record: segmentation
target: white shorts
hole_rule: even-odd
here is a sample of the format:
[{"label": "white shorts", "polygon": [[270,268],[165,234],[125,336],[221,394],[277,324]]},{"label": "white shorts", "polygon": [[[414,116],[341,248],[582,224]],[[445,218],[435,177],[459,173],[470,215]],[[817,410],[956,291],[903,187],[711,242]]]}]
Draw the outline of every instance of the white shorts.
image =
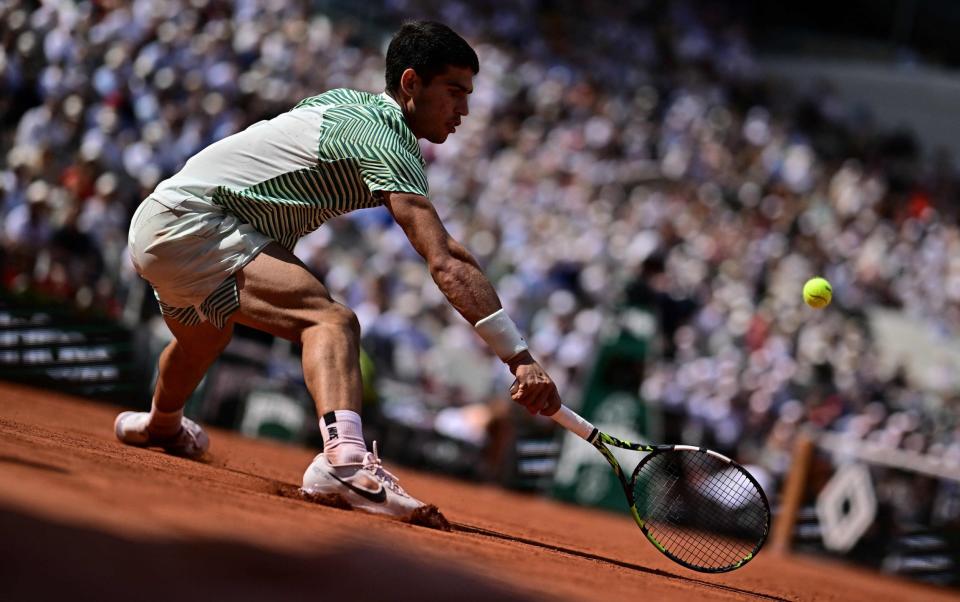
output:
[{"label": "white shorts", "polygon": [[187,325],[192,325],[207,320],[222,329],[230,314],[240,306],[235,274],[273,240],[211,202],[200,199],[187,199],[171,203],[150,196],[140,204],[131,221],[128,240],[133,263],[138,273],[150,283],[160,304],[162,313]]}]

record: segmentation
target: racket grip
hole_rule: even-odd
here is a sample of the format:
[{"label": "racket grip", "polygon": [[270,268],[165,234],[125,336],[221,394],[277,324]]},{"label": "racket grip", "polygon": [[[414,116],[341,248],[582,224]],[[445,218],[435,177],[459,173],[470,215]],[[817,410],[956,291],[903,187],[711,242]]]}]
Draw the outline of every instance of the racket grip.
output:
[{"label": "racket grip", "polygon": [[550,417],[566,429],[588,441],[595,429],[592,424],[575,412],[564,405],[561,405],[559,410]]}]

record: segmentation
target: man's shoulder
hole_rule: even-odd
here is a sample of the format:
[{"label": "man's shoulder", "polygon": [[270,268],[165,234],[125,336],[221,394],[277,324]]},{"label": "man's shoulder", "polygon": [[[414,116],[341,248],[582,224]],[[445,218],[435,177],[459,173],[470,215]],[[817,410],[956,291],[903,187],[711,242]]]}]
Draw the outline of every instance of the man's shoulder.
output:
[{"label": "man's shoulder", "polygon": [[304,99],[293,108],[318,107],[324,109],[327,118],[337,120],[365,121],[372,125],[380,125],[394,129],[401,133],[405,126],[402,113],[396,104],[385,99],[383,94],[376,94],[350,89],[342,88],[328,91],[318,95]]},{"label": "man's shoulder", "polygon": [[367,141],[375,143],[386,148],[392,147],[405,150],[419,156],[419,145],[406,123],[398,105],[383,94],[376,94],[349,89],[336,89],[303,100],[294,108],[307,107],[320,107],[324,109],[324,121],[327,133],[335,140],[345,136],[356,141]]},{"label": "man's shoulder", "polygon": [[367,92],[344,88],[338,88],[313,96],[303,99],[293,109],[312,106],[324,106],[328,107],[347,106],[361,107],[368,106],[374,106],[376,103],[377,95]]}]

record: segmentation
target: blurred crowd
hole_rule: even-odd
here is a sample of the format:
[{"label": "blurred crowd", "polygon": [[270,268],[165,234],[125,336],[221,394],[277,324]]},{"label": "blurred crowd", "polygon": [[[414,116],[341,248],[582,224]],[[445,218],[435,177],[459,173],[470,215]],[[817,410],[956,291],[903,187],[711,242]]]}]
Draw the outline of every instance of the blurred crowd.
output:
[{"label": "blurred crowd", "polygon": [[[164,2],[0,3],[0,152],[5,159],[0,177],[0,287],[35,292],[117,316],[137,279],[126,255],[126,226],[138,202],[193,154],[212,142],[287,109],[302,98],[334,87],[383,90],[383,53],[388,36],[404,18],[426,16],[444,21],[474,43],[481,60],[469,117],[444,146],[424,145],[432,197],[450,230],[483,264],[509,312],[528,335],[533,350],[574,406],[597,347],[626,307],[650,311],[659,326],[641,390],[642,398],[683,421],[684,442],[708,444],[783,474],[797,429],[809,424],[960,462],[960,430],[956,375],[938,392],[920,389],[900,371],[883,370],[867,317],[871,306],[889,306],[949,337],[960,330],[960,231],[957,226],[955,175],[950,157],[927,153],[906,134],[883,132],[864,111],[845,106],[825,87],[786,94],[760,77],[746,27],[708,2],[468,2],[464,0],[380,0],[352,10],[333,2],[183,0]],[[468,406],[503,397],[509,375],[441,296],[401,232],[384,212],[371,209],[333,221],[303,240],[296,251],[336,296],[356,310],[380,375],[411,385],[438,404]],[[814,274],[833,282],[835,304],[820,313],[803,306],[799,287]]]}]

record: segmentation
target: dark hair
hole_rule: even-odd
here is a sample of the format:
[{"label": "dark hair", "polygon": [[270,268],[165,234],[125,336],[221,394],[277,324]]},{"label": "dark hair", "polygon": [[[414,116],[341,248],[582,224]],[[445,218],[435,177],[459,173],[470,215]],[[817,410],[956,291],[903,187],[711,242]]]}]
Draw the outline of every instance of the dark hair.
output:
[{"label": "dark hair", "polygon": [[394,92],[399,89],[402,74],[408,68],[413,68],[426,85],[447,67],[454,66],[472,69],[474,74],[479,73],[479,61],[475,52],[465,40],[444,24],[432,21],[411,21],[405,23],[393,37],[388,48],[386,58],[386,85],[388,91]]}]

